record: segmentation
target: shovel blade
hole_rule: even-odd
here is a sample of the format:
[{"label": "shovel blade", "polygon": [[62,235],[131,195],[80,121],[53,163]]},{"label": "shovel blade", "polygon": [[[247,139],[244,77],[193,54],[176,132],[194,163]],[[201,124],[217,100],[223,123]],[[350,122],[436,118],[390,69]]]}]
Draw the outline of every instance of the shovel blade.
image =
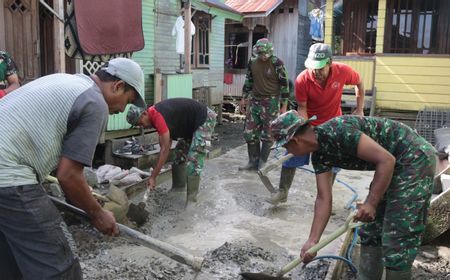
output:
[{"label": "shovel blade", "polygon": [[260,179],[268,191],[273,194],[277,192],[273,186],[269,178],[260,171],[256,172],[258,173]]},{"label": "shovel blade", "polygon": [[245,273],[241,273],[241,275],[244,279],[251,280],[290,280],[290,278],[275,276],[270,275],[265,273],[257,273],[243,272]]},{"label": "shovel blade", "polygon": [[133,203],[130,204],[127,216],[130,220],[136,223],[136,225],[140,227],[148,221],[149,213],[145,208],[145,204],[141,203],[137,205]]}]

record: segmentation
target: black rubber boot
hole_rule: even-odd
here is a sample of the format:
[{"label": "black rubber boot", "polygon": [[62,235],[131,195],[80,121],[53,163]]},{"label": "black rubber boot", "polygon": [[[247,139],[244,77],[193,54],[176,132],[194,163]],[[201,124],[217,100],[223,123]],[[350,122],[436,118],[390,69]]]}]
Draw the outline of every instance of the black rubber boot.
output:
[{"label": "black rubber boot", "polygon": [[260,155],[260,145],[259,141],[257,142],[249,142],[247,143],[248,149],[249,163],[245,166],[237,168],[241,171],[254,171],[258,170],[258,167]]},{"label": "black rubber boot", "polygon": [[380,280],[382,276],[384,268],[382,262],[382,247],[376,247],[366,246],[362,245],[360,251],[360,261],[358,275],[358,280]]},{"label": "black rubber boot", "polygon": [[271,198],[267,200],[270,203],[274,205],[287,202],[288,193],[293,181],[295,175],[296,169],[297,168],[294,168],[282,167],[280,178],[279,189],[276,193],[271,195]]},{"label": "black rubber boot", "polygon": [[186,183],[186,162],[179,164],[173,164],[172,167],[172,187],[171,191],[178,192],[183,192],[185,191]]},{"label": "black rubber boot", "polygon": [[197,196],[199,191],[200,177],[199,175],[190,175],[192,176],[187,176],[187,198],[186,205],[189,203],[193,202],[193,203],[197,202]]},{"label": "black rubber boot", "polygon": [[386,269],[386,275],[385,279],[388,280],[410,280],[412,276],[411,269],[399,271],[396,270]]},{"label": "black rubber boot", "polygon": [[260,155],[259,160],[259,164],[258,169],[259,169],[263,168],[267,161],[270,154],[271,148],[273,144],[273,142],[271,141],[262,141],[262,146]]}]

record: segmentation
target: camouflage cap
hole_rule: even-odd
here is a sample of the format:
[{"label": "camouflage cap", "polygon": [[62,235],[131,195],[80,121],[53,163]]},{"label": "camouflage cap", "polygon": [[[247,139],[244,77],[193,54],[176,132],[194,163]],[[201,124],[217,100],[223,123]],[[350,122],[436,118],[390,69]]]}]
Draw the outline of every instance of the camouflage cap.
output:
[{"label": "camouflage cap", "polygon": [[262,55],[268,55],[269,57],[273,55],[273,44],[266,38],[261,38],[263,39],[259,39],[253,47],[253,53],[255,56]]},{"label": "camouflage cap", "polygon": [[301,127],[308,124],[311,121],[316,119],[316,116],[314,116],[309,119],[305,119],[300,116],[298,112],[294,110],[291,110],[282,114],[278,118],[271,122],[271,133],[276,142],[276,146],[279,147],[284,145],[290,141],[293,137],[297,130]]},{"label": "camouflage cap", "polygon": [[140,119],[145,110],[145,109],[131,104],[126,117],[128,123],[129,123],[134,126],[138,125]]}]

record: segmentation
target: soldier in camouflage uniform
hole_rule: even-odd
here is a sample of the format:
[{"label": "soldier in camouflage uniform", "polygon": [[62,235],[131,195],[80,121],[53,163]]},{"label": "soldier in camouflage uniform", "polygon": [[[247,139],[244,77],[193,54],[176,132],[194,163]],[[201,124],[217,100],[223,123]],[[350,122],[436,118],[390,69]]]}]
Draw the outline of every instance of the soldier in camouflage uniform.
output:
[{"label": "soldier in camouflage uniform", "polygon": [[321,125],[313,127],[295,111],[290,111],[277,118],[271,125],[272,133],[278,145],[283,146],[296,156],[311,152],[317,183],[317,195],[314,218],[309,238],[300,252],[305,263],[311,261],[314,256],[305,252],[318,242],[325,228],[331,212],[332,193],[331,188],[331,168],[336,167],[352,170],[375,170],[368,196],[363,204],[358,205],[356,220],[367,222],[360,231],[361,245],[361,258],[358,279],[381,279],[384,265],[387,280],[411,279],[411,267],[421,242],[421,235],[424,231],[428,207],[432,192],[436,161],[436,151],[433,146],[409,127],[399,122],[382,118],[351,116],[337,117]]},{"label": "soldier in camouflage uniform", "polygon": [[0,50],[0,98],[4,97],[7,94],[15,89],[19,88],[20,86],[17,67],[10,55],[6,52]]},{"label": "soldier in camouflage uniform", "polygon": [[155,128],[159,136],[160,152],[157,162],[148,181],[148,187],[153,190],[156,186],[156,178],[159,174],[162,167],[168,158],[171,146],[172,140],[179,140],[175,149],[175,159],[172,165],[172,191],[183,191],[187,185],[187,202],[196,202],[199,188],[200,176],[202,171],[207,150],[207,145],[210,140],[216,124],[216,113],[204,105],[192,99],[186,98],[171,98],[159,102],[145,110],[136,106],[131,106],[127,114],[127,120],[130,124],[147,128]]},{"label": "soldier in camouflage uniform", "polygon": [[[257,41],[253,49],[254,56],[250,59],[243,89],[243,97],[240,104],[241,112],[246,113],[246,120],[244,134],[245,141],[247,142],[248,148],[249,161],[247,165],[238,169],[241,170],[256,170],[260,168],[264,165],[268,158],[273,141],[270,135],[269,128],[270,122],[277,118],[279,111],[285,113],[289,97],[289,87],[287,75],[284,65],[281,59],[273,55],[273,44],[264,38]],[[282,105],[280,111],[280,100]]]}]

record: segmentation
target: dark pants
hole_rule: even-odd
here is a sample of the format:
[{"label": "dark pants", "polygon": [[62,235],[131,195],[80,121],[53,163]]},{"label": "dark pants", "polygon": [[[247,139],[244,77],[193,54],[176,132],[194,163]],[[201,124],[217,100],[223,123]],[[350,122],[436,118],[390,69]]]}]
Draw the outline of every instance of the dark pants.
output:
[{"label": "dark pants", "polygon": [[56,208],[47,196],[40,185],[26,185],[4,188],[0,188],[0,271],[3,279],[82,279],[80,264],[71,249],[67,238],[68,234],[64,222]]}]

